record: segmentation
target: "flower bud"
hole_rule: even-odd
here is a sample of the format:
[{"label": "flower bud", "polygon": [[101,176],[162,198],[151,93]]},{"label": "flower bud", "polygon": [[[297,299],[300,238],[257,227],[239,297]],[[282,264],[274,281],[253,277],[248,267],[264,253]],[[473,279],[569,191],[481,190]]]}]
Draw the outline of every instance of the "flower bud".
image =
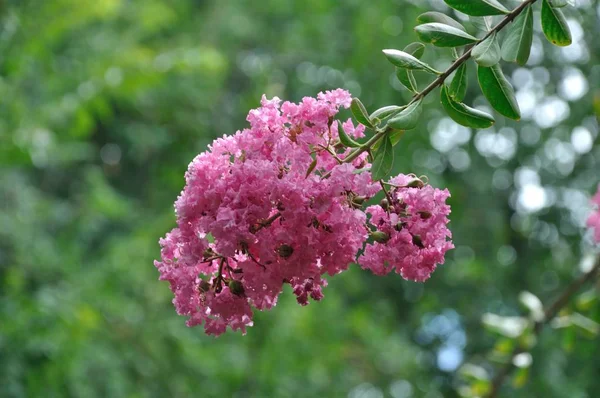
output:
[{"label": "flower bud", "polygon": [[365,202],[366,198],[367,197],[361,196],[355,196],[352,201],[356,204],[361,205]]},{"label": "flower bud", "polygon": [[421,237],[418,235],[413,235],[413,239],[412,240],[413,244],[419,247],[420,248],[424,248]]},{"label": "flower bud", "polygon": [[279,246],[276,250],[279,256],[285,259],[289,258],[293,253],[294,249],[290,246],[286,244],[282,244],[284,245]]},{"label": "flower bud", "polygon": [[417,188],[421,188],[425,185],[423,181],[420,179],[416,177],[414,177],[411,181],[406,184],[406,187]]},{"label": "flower bud", "polygon": [[244,295],[244,288],[241,282],[236,280],[230,280],[228,284],[229,289],[233,295],[242,296]]},{"label": "flower bud", "polygon": [[432,215],[431,212],[425,211],[419,211],[418,213],[422,219],[427,219],[431,218]]},{"label": "flower bud", "polygon": [[390,237],[387,233],[380,231],[374,231],[376,232],[371,232],[370,235],[374,240],[375,241],[379,243],[387,243],[385,242],[389,241]]},{"label": "flower bud", "polygon": [[389,207],[389,202],[386,197],[380,201],[380,206],[385,210],[387,210]]},{"label": "flower bud", "polygon": [[397,231],[401,231],[406,225],[406,223],[404,222],[398,222],[394,227],[395,230]]},{"label": "flower bud", "polygon": [[200,292],[204,292],[202,293],[209,291],[211,286],[210,283],[204,280],[201,280],[198,287]]},{"label": "flower bud", "polygon": [[203,253],[203,259],[205,260],[215,256],[216,254],[212,249],[212,248],[208,247],[210,248],[205,249]]}]

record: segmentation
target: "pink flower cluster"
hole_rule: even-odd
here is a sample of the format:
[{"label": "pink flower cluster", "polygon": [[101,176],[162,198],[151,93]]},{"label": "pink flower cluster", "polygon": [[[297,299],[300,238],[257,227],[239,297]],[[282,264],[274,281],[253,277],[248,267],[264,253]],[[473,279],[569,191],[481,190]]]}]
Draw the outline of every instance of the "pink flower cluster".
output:
[{"label": "pink flower cluster", "polygon": [[[161,280],[169,280],[178,314],[189,316],[188,326],[203,325],[208,334],[221,335],[227,327],[244,332],[252,323],[252,307],[262,310],[274,307],[285,283],[291,285],[299,303],[306,306],[309,297],[317,301],[323,297],[322,288],[327,284],[323,274],[335,275],[347,269],[376,228],[390,235],[389,242],[369,245],[361,258],[364,267],[382,275],[388,262],[406,278],[424,281],[434,269],[436,263],[443,263],[445,251],[453,246],[445,238],[451,236],[446,226],[449,207],[443,203],[450,194],[428,186],[408,187],[407,182],[416,178],[400,175],[391,181],[391,202],[388,210],[373,205],[364,212],[362,205],[381,190],[381,185],[372,181],[366,152],[349,162],[343,162],[352,150],[339,145],[336,116],[341,107],[348,108],[352,99],[349,92],[339,89],[318,94],[317,98],[306,97],[298,104],[263,97],[260,108],[250,111],[248,116],[249,128],[217,140],[191,162],[185,176],[187,184],[175,204],[178,226],[160,240],[162,261],[155,261]],[[364,136],[364,125],[355,126],[350,119],[343,123],[344,130],[356,139]],[[367,213],[372,217],[370,226]]]},{"label": "pink flower cluster", "polygon": [[596,208],[590,215],[587,221],[587,226],[594,230],[594,239],[596,243],[600,243],[600,184],[598,190],[592,199],[592,203]]}]

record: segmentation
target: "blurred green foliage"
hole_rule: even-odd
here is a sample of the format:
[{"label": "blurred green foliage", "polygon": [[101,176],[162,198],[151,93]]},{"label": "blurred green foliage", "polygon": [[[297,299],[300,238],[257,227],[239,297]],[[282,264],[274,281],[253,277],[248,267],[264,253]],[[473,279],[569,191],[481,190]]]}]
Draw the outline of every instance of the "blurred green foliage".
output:
[{"label": "blurred green foliage", "polygon": [[[565,10],[575,44],[562,50],[544,42],[538,22],[530,61],[524,69],[511,65],[504,69],[516,88],[524,119],[519,123],[499,118],[494,128],[476,132],[458,126],[443,116],[436,93],[427,97],[421,125],[403,137],[397,153],[396,171],[428,175],[432,185],[450,188],[455,251],[426,284],[408,283],[396,275],[379,279],[355,267],[331,280],[324,301],[300,308],[288,289],[273,312],[259,313],[247,336],[230,333],[216,340],[187,327],[171,306],[171,293],[151,263],[159,256],[158,238],[174,226],[173,202],[183,186],[187,163],[214,138],[244,128],[247,110],[257,106],[263,93],[296,101],[321,90],[344,86],[361,99],[371,112],[382,105],[407,103],[411,96],[395,79],[393,70],[379,50],[403,47],[417,38],[413,30],[417,14],[432,10],[449,11],[442,1],[390,0],[225,1],[95,0],[7,0],[1,3],[0,54],[0,397],[162,397],[166,396],[305,397],[451,397],[459,395],[466,372],[455,372],[462,362],[477,363],[479,376],[494,367],[487,352],[511,351],[505,342],[486,332],[481,322],[482,314],[520,315],[518,293],[527,289],[547,302],[577,273],[588,197],[599,181],[600,150],[597,117],[600,112],[600,8],[597,1],[583,0]],[[600,389],[600,341],[568,328],[569,332],[545,331],[532,351],[532,366],[506,387],[506,397],[593,397]],[[440,70],[451,63],[449,51],[427,49],[424,59]],[[467,94],[466,102],[488,107],[474,85]],[[600,321],[598,304],[589,304],[585,313]],[[421,86],[429,77],[417,74]]]}]

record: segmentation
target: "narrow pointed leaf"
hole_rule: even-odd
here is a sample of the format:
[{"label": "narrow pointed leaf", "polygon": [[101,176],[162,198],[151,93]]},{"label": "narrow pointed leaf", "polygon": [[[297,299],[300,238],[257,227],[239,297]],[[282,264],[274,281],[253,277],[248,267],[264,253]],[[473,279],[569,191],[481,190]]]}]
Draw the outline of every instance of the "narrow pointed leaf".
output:
[{"label": "narrow pointed leaf", "polygon": [[409,130],[415,128],[419,120],[419,118],[422,112],[422,101],[421,99],[411,104],[399,113],[391,118],[390,119],[387,124],[391,128],[403,130]]},{"label": "narrow pointed leaf", "polygon": [[478,44],[474,47],[471,54],[474,59],[478,64],[482,66],[489,67],[495,65],[500,61],[501,55],[500,47],[497,40],[495,32],[489,37]]},{"label": "narrow pointed leaf", "polygon": [[558,46],[569,46],[572,42],[572,38],[571,33],[565,18],[561,10],[552,7],[547,0],[543,0],[541,15],[541,20],[543,33],[550,42]]},{"label": "narrow pointed leaf", "polygon": [[382,139],[381,144],[375,153],[374,158],[371,169],[372,177],[373,180],[379,180],[387,178],[392,171],[394,158],[393,147],[390,137],[387,133]]},{"label": "narrow pointed leaf", "polygon": [[421,70],[429,72],[435,74],[441,74],[441,73],[415,57],[414,56],[402,51],[391,49],[384,49],[383,52],[389,61],[394,65],[398,67],[413,70]]},{"label": "narrow pointed leaf", "polygon": [[342,123],[338,120],[338,133],[340,140],[341,143],[347,147],[360,147],[360,144],[352,139],[350,136],[348,136],[343,127]]},{"label": "narrow pointed leaf", "polygon": [[431,23],[435,22],[445,24],[461,30],[466,31],[466,30],[462,24],[450,17],[444,14],[439,12],[432,11],[428,12],[422,14],[417,17],[417,20],[420,24]]},{"label": "narrow pointed leaf", "polygon": [[444,0],[447,5],[456,10],[471,16],[479,16],[500,15],[507,14],[511,12],[496,0]]},{"label": "narrow pointed leaf", "polygon": [[486,113],[470,107],[454,100],[449,96],[447,87],[443,84],[441,91],[441,102],[444,109],[447,113],[449,117],[459,124],[468,127],[483,129],[492,126],[495,122],[492,116]]},{"label": "narrow pointed leaf", "polygon": [[490,104],[497,112],[511,119],[520,120],[520,110],[512,87],[504,75],[499,65],[488,67],[478,66],[478,80],[483,93]]},{"label": "narrow pointed leaf", "polygon": [[532,44],[533,34],[533,12],[531,6],[527,6],[523,12],[517,17],[508,31],[502,46],[502,58],[508,62],[516,62],[521,66],[525,65],[529,57]]},{"label": "narrow pointed leaf", "polygon": [[351,104],[351,111],[354,116],[358,122],[368,127],[372,128],[373,126],[369,118],[368,113],[366,109],[362,103],[358,98],[353,98]]},{"label": "narrow pointed leaf", "polygon": [[311,163],[308,168],[306,174],[305,178],[309,178],[307,177],[313,172],[317,165],[317,158],[315,158]]},{"label": "narrow pointed leaf", "polygon": [[463,100],[466,94],[467,86],[467,64],[463,63],[456,71],[448,90],[449,95],[456,101],[459,102]]},{"label": "narrow pointed leaf", "polygon": [[[396,146],[404,134],[405,130],[394,130],[389,133],[390,140],[393,147]],[[382,142],[383,141],[377,141],[373,146],[373,150],[376,151],[380,146]]]},{"label": "narrow pointed leaf", "polygon": [[575,0],[551,0],[550,3],[551,6],[555,8],[560,8],[564,7],[568,5],[573,6],[575,5]]},{"label": "narrow pointed leaf", "polygon": [[418,25],[415,30],[420,40],[424,42],[432,44],[439,47],[455,47],[469,44],[477,42],[477,38],[459,29],[440,23],[426,23],[428,24]]}]

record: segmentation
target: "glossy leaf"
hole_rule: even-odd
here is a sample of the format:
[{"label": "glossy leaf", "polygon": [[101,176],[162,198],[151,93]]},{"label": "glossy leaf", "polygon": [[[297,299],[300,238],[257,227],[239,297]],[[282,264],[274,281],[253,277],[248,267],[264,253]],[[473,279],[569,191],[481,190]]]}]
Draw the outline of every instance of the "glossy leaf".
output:
[{"label": "glossy leaf", "polygon": [[342,123],[338,120],[338,132],[339,138],[341,143],[347,147],[360,147],[360,144],[354,140],[349,136],[348,136],[343,127]]},{"label": "glossy leaf", "polygon": [[549,4],[548,0],[543,0],[541,15],[541,20],[543,33],[550,42],[558,46],[569,46],[572,42],[572,38],[571,33],[565,18],[561,10],[553,7]]},{"label": "glossy leaf", "polygon": [[492,126],[495,122],[492,116],[486,113],[470,107],[451,98],[448,92],[446,85],[443,85],[441,91],[441,102],[444,109],[450,118],[459,124],[468,127],[483,129]]},{"label": "glossy leaf", "polygon": [[454,19],[444,14],[439,12],[432,11],[428,12],[422,14],[417,17],[417,20],[420,24],[433,23],[435,22],[445,24],[461,30],[466,31],[463,25]]},{"label": "glossy leaf", "polygon": [[[414,93],[418,91],[417,83],[411,70],[406,69],[402,68],[396,68],[396,76],[399,81],[404,86],[410,91]],[[422,43],[415,42],[410,44],[404,48],[404,52],[414,56],[415,58],[420,59],[424,53],[425,47]]]},{"label": "glossy leaf", "polygon": [[318,158],[315,158],[310,164],[308,168],[305,177],[306,175],[306,178],[313,172],[317,165]]},{"label": "glossy leaf", "polygon": [[[394,130],[389,133],[390,140],[393,147],[395,147],[398,143],[404,134],[406,130]],[[373,147],[373,150],[377,150],[381,144],[382,141],[378,141]]]},{"label": "glossy leaf", "polygon": [[390,106],[386,106],[378,109],[375,111],[370,115],[370,119],[374,119],[377,118],[381,120],[400,111],[405,108],[405,106],[401,106],[391,105]]},{"label": "glossy leaf", "polygon": [[398,67],[413,70],[421,70],[429,72],[435,74],[441,74],[441,73],[415,57],[414,56],[402,51],[393,49],[384,49],[383,52],[389,61],[394,65]]},{"label": "glossy leaf", "polygon": [[488,67],[478,66],[478,80],[483,93],[490,104],[497,112],[508,118],[516,120],[520,120],[520,110],[514,94],[513,88],[505,77],[499,65]]},{"label": "glossy leaf", "polygon": [[447,90],[449,94],[454,100],[459,102],[463,100],[466,94],[468,80],[467,77],[467,64],[463,63],[456,71],[451,83]]},{"label": "glossy leaf", "polygon": [[474,47],[471,53],[472,56],[477,63],[482,66],[489,67],[495,65],[500,61],[501,55],[500,47],[497,40],[495,32],[486,39],[481,42]]},{"label": "glossy leaf", "polygon": [[351,111],[354,116],[358,122],[368,127],[373,127],[373,126],[369,118],[368,113],[366,109],[362,103],[358,98],[353,98],[351,104]]},{"label": "glossy leaf", "polygon": [[502,46],[502,58],[508,62],[516,62],[521,66],[525,65],[529,57],[532,44],[533,34],[533,12],[531,6],[527,6],[519,16],[514,21],[508,30]]},{"label": "glossy leaf", "polygon": [[409,130],[415,128],[418,123],[420,117],[422,112],[422,101],[421,99],[406,107],[406,108],[396,115],[389,120],[387,124],[391,128],[403,130]]},{"label": "glossy leaf", "polygon": [[440,23],[428,23],[415,27],[415,30],[420,40],[424,42],[432,44],[439,47],[454,47],[461,46],[477,42],[477,38],[459,29]]},{"label": "glossy leaf", "polygon": [[507,14],[511,12],[496,0],[444,0],[447,5],[456,10],[472,16],[479,16],[500,15]]},{"label": "glossy leaf", "polygon": [[550,5],[555,8],[560,8],[564,7],[568,5],[573,6],[575,5],[575,0],[550,0]]},{"label": "glossy leaf", "polygon": [[372,177],[373,180],[379,180],[387,178],[392,170],[393,166],[394,155],[393,150],[393,146],[389,135],[387,134],[382,137],[381,144],[375,153],[374,158],[371,169]]}]

